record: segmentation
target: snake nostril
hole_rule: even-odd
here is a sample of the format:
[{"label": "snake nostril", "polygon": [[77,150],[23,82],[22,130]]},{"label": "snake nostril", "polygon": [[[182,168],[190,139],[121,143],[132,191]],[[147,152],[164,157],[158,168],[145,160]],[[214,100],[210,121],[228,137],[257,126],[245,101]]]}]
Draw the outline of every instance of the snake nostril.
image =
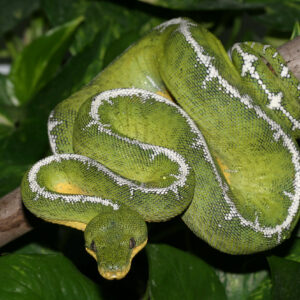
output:
[{"label": "snake nostril", "polygon": [[129,243],[129,248],[132,249],[136,246],[136,242],[134,238],[132,238],[134,237],[130,238]]},{"label": "snake nostril", "polygon": [[91,250],[95,252],[96,252],[96,246],[94,241],[92,241],[90,247]]}]

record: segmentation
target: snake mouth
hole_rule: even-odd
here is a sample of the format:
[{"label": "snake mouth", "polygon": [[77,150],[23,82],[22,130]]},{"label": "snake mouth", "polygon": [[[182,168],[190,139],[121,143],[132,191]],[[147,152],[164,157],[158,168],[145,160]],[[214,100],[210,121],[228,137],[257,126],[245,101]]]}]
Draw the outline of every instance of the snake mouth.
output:
[{"label": "snake mouth", "polygon": [[111,270],[109,271],[105,270],[100,266],[99,265],[98,270],[101,276],[108,280],[119,279],[117,280],[124,278],[126,276],[130,269],[131,263],[123,269],[119,270]]},{"label": "snake mouth", "polygon": [[[108,270],[102,266],[98,265],[98,270],[101,276],[106,279],[110,280],[117,279],[121,279],[125,277],[129,271],[131,266],[131,263],[132,257],[129,263],[126,267],[122,269]],[[96,262],[97,260],[97,258],[96,253],[91,250],[87,248],[86,249],[86,250],[91,256],[95,258]]]},{"label": "snake mouth", "polygon": [[[132,250],[131,256],[127,265],[122,267],[123,268],[116,268],[111,267],[109,269],[106,265],[104,268],[102,264],[98,264],[98,270],[101,276],[109,280],[117,279],[121,279],[125,277],[129,271],[131,267],[131,263],[133,258],[139,251],[145,247],[147,243],[147,238],[144,242]],[[86,250],[91,256],[95,258],[96,261],[98,261],[97,256],[95,252],[88,248],[86,248]]]},{"label": "snake mouth", "polygon": [[110,280],[117,279],[121,279],[125,277],[129,271],[131,267],[131,263],[133,258],[139,251],[145,247],[147,243],[147,238],[142,244],[133,249],[132,253],[131,254],[130,260],[127,266],[123,267],[122,269],[110,270],[108,271],[104,269],[100,266],[99,265],[98,270],[101,276],[102,276],[106,279]]}]

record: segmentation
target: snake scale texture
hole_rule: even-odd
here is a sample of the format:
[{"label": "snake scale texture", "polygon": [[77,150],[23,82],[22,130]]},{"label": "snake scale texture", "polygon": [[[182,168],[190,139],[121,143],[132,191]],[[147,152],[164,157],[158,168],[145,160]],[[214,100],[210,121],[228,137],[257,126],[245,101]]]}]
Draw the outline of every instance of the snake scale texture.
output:
[{"label": "snake scale texture", "polygon": [[48,133],[53,155],[39,161],[25,174],[22,184],[22,193],[25,206],[37,216],[51,222],[62,224],[84,230],[86,250],[96,258],[100,274],[107,279],[123,278],[129,270],[133,256],[147,244],[147,222],[161,222],[180,214],[188,227],[199,237],[215,248],[230,254],[250,254],[275,247],[289,237],[299,218],[300,174],[300,154],[296,140],[300,135],[300,84],[287,67],[277,50],[270,46],[252,42],[235,44],[228,55],[217,38],[205,29],[188,19],[177,18],[161,24],[127,50],[104,70],[89,84],[56,106],[49,116]]}]

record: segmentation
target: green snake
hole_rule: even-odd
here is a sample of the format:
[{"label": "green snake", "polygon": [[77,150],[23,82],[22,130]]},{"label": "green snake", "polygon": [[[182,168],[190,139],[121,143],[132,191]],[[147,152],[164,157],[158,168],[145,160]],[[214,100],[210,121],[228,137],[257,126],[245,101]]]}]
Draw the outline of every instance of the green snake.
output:
[{"label": "green snake", "polygon": [[219,40],[204,28],[188,19],[177,18],[161,24],[127,50],[104,70],[89,84],[56,106],[49,116],[48,133],[53,155],[38,161],[25,175],[22,182],[22,195],[25,206],[37,216],[51,222],[62,224],[84,230],[85,246],[88,252],[96,258],[100,274],[107,279],[123,278],[129,270],[133,256],[147,244],[147,222],[161,222],[180,215],[188,227],[199,237],[215,248],[230,254],[250,254],[275,247],[289,237],[299,218],[300,180],[300,155],[296,140],[300,135],[300,84],[287,67],[285,62],[276,49],[268,45],[247,42],[234,45],[228,55]]}]

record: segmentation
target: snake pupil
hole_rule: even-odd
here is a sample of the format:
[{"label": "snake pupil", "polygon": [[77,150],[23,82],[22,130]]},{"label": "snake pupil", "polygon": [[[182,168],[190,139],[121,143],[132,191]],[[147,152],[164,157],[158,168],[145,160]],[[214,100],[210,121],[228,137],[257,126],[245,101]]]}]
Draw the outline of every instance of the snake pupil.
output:
[{"label": "snake pupil", "polygon": [[130,238],[129,244],[129,248],[132,249],[135,247],[136,243],[134,238]]},{"label": "snake pupil", "polygon": [[96,242],[92,241],[90,247],[91,250],[95,252],[96,252],[96,248],[95,243]]}]

